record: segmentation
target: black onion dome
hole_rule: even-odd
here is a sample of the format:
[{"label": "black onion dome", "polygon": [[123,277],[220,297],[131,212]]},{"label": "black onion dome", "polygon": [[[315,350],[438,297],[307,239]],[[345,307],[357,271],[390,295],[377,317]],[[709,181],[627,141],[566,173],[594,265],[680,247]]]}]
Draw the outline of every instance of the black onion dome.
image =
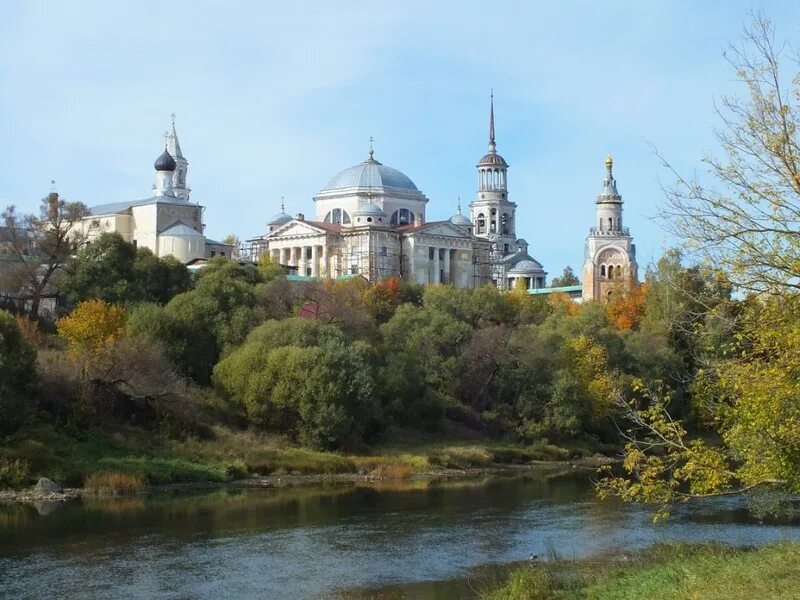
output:
[{"label": "black onion dome", "polygon": [[162,154],[155,160],[154,166],[156,171],[175,171],[177,164],[173,157],[169,153],[166,148],[165,148]]}]

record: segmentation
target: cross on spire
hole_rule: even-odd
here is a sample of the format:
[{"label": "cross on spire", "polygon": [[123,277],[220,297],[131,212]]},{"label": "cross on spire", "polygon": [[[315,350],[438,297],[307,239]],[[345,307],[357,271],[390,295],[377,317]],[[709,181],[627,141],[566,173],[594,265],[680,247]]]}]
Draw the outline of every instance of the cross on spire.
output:
[{"label": "cross on spire", "polygon": [[175,125],[176,115],[173,111],[170,116],[171,120],[171,123],[174,128]]},{"label": "cross on spire", "polygon": [[281,213],[285,213],[285,202],[283,194],[281,197]]},{"label": "cross on spire", "polygon": [[461,214],[462,211],[461,206],[460,194],[458,197],[457,209],[457,213],[460,214]]},{"label": "cross on spire", "polygon": [[374,140],[373,136],[369,136],[369,155],[370,159],[373,159],[374,150],[373,146]]}]

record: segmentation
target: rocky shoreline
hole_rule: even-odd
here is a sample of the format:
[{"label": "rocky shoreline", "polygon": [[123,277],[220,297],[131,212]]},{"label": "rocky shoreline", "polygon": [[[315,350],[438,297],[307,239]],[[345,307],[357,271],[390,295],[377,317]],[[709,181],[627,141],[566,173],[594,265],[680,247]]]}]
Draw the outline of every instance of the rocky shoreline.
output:
[{"label": "rocky shoreline", "polygon": [[[441,469],[418,473],[402,478],[379,476],[367,472],[355,473],[321,474],[294,474],[267,476],[259,476],[227,482],[192,482],[152,485],[143,490],[145,494],[175,491],[186,491],[223,488],[248,489],[261,489],[280,488],[327,483],[378,483],[382,481],[393,481],[438,480],[520,473],[532,470],[578,468],[593,470],[603,465],[618,462],[612,458],[597,456],[570,461],[539,461],[522,465],[502,465],[461,469]],[[60,502],[74,500],[89,494],[82,488],[63,488],[50,480],[43,478],[34,487],[18,490],[0,490],[0,503],[25,503]],[[107,497],[117,497],[120,495],[110,495]]]}]

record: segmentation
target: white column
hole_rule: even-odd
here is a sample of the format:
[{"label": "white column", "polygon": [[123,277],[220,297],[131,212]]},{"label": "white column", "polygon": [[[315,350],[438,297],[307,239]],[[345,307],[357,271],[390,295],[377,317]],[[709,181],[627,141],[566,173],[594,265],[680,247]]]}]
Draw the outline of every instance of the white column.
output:
[{"label": "white column", "polygon": [[297,267],[297,258],[296,247],[290,247],[288,250],[288,265],[293,267]]},{"label": "white column", "polygon": [[441,284],[441,276],[440,253],[440,248],[434,248],[434,262],[433,260],[434,268],[434,284]]},{"label": "white column", "polygon": [[315,243],[312,247],[311,270],[311,277],[319,277],[319,253],[318,251],[319,247]]},{"label": "white column", "polygon": [[300,246],[300,259],[298,264],[300,269],[299,274],[303,276],[306,276],[307,269],[308,263],[307,257],[306,246]]},{"label": "white column", "polygon": [[443,266],[444,274],[444,279],[443,283],[452,283],[451,276],[450,253],[450,249],[445,247],[444,252],[444,262]]},{"label": "white column", "polygon": [[322,263],[320,271],[322,276],[326,277],[330,276],[330,264],[329,253],[327,243],[322,246]]}]

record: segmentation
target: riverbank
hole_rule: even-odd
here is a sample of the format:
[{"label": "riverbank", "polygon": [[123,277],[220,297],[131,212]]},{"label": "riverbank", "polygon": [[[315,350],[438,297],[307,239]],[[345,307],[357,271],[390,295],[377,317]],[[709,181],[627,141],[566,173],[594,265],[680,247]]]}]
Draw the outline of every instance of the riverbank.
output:
[{"label": "riverbank", "polygon": [[[352,473],[258,476],[225,482],[209,481],[193,481],[177,483],[147,485],[133,495],[169,492],[189,492],[213,489],[277,489],[335,483],[342,484],[401,482],[411,484],[422,481],[435,481],[518,474],[538,470],[586,469],[593,471],[602,465],[612,463],[615,459],[599,456],[566,461],[535,461],[525,464],[511,464],[460,469],[433,469],[428,471],[399,476],[394,474],[362,473]],[[116,497],[127,495],[113,491],[98,493],[88,488],[65,488],[58,492],[41,492],[31,488],[0,490],[0,503],[26,503],[67,501],[87,496],[95,498]]]},{"label": "riverbank", "polygon": [[650,600],[686,600],[698,598],[705,600],[726,600],[760,598],[775,600],[797,600],[800,587],[800,542],[780,542],[755,549],[733,548],[718,544],[698,545],[676,544],[661,544],[631,555],[620,555],[571,561],[554,558],[515,568],[505,584],[480,596],[484,600],[621,600],[646,598]]},{"label": "riverbank", "polygon": [[[46,500],[67,499],[82,495],[87,482],[101,475],[110,480],[117,479],[126,484],[125,492],[148,492],[180,487],[189,489],[225,485],[241,487],[275,487],[337,481],[388,480],[471,476],[544,465],[561,466],[578,465],[593,468],[610,460],[589,443],[576,442],[568,448],[544,442],[523,446],[472,437],[441,435],[440,439],[408,436],[400,431],[382,445],[351,454],[319,451],[293,446],[280,437],[216,426],[212,439],[187,438],[180,440],[165,440],[151,433],[132,428],[113,432],[60,430],[48,425],[28,429],[6,439],[0,448],[0,485],[8,489],[0,492],[0,502],[44,500],[29,488],[40,476],[51,479],[67,488],[62,496],[50,494]],[[111,483],[100,495],[113,495],[120,492]],[[140,482],[138,489],[129,484],[132,479]]]}]

